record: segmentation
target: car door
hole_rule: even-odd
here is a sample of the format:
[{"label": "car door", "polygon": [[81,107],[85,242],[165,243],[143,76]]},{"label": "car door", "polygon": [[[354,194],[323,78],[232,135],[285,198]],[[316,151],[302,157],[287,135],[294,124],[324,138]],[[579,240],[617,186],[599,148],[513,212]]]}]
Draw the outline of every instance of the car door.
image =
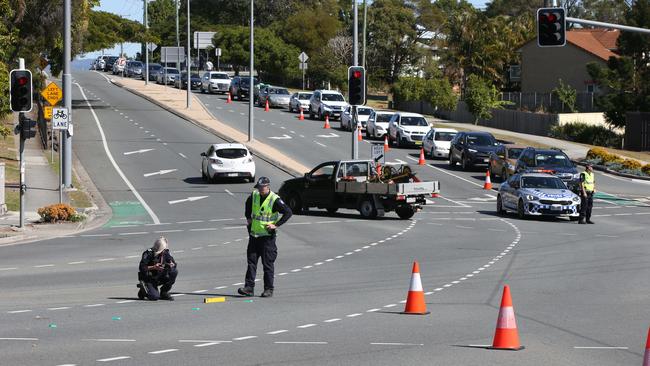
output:
[{"label": "car door", "polygon": [[506,149],[503,145],[498,147],[494,152],[491,152],[491,167],[493,172],[497,174],[501,174],[503,169],[506,158],[505,153],[506,155]]},{"label": "car door", "polygon": [[464,143],[465,135],[464,133],[459,133],[452,141],[450,153],[450,158],[453,156],[454,161],[460,161],[461,154],[463,147]]},{"label": "car door", "polygon": [[520,175],[516,174],[508,179],[506,184],[502,192],[502,201],[505,206],[512,209],[516,209],[517,199],[517,190],[519,187]]},{"label": "car door", "polygon": [[528,164],[530,159],[534,159],[533,155],[533,151],[530,149],[526,149],[521,155],[517,162],[516,169],[516,173],[520,173],[524,171],[529,168]]},{"label": "car door", "polygon": [[319,165],[310,172],[306,174],[305,188],[302,199],[306,206],[318,206],[331,201],[334,196],[334,176],[337,163],[335,162],[330,162]]},{"label": "car door", "polygon": [[299,109],[298,93],[295,93],[291,96],[289,109]]},{"label": "car door", "polygon": [[424,136],[422,144],[425,154],[427,154],[432,151],[433,145],[433,139],[435,131],[436,130],[432,129]]},{"label": "car door", "polygon": [[209,163],[209,159],[212,155],[214,151],[214,147],[210,146],[208,150],[200,155],[202,155],[202,170],[206,175],[211,176],[212,172],[209,172],[210,167],[209,169],[210,164]]}]

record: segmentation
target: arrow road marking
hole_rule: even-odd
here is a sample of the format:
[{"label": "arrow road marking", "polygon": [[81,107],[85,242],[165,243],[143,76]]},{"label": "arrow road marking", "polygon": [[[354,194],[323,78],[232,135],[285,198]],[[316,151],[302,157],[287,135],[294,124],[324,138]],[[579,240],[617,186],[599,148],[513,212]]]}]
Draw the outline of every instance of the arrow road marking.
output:
[{"label": "arrow road marking", "polygon": [[185,199],[175,200],[169,201],[167,202],[171,205],[178,203],[186,202],[190,202],[200,200],[208,197],[210,196],[192,196],[194,197],[189,197]]},{"label": "arrow road marking", "polygon": [[317,135],[317,137],[326,138],[336,138],[340,136],[334,133],[331,133],[327,135]]},{"label": "arrow road marking", "polygon": [[277,136],[267,137],[270,139],[275,139],[279,140],[286,139],[291,139],[292,137],[286,134],[282,135],[284,136]]},{"label": "arrow road marking", "polygon": [[178,170],[176,169],[171,169],[169,170],[161,170],[157,172],[155,172],[143,174],[144,177],[147,177],[155,175],[162,175],[167,174]]},{"label": "arrow road marking", "polygon": [[151,151],[157,149],[139,149],[141,150],[129,151],[125,152],[124,155],[141,154],[145,152]]}]

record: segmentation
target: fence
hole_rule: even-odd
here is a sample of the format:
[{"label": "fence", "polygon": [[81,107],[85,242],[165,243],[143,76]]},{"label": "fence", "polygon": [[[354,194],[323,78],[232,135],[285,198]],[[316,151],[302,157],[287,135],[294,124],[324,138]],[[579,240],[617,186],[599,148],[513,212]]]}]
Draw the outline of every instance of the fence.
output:
[{"label": "fence", "polygon": [[624,146],[626,150],[645,151],[650,151],[650,113],[646,112],[628,112],[626,115],[626,122]]},{"label": "fence", "polygon": [[[540,110],[556,112],[571,112],[560,100],[554,93],[543,93],[529,92],[525,93],[519,92],[505,92],[501,94],[501,100],[513,103],[505,108],[512,109],[532,111],[538,111]],[[595,104],[595,97],[594,93],[588,92],[579,92],[576,96],[576,108],[578,112],[602,112]]]}]

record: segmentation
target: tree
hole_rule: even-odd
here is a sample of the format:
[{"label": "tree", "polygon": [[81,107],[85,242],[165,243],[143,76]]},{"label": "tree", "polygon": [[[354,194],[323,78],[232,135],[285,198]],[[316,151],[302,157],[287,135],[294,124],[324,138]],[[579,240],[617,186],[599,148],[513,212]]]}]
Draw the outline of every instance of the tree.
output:
[{"label": "tree", "polygon": [[475,117],[475,125],[478,124],[479,119],[488,119],[492,118],[491,109],[502,109],[508,102],[501,101],[499,97],[499,92],[495,86],[488,81],[476,75],[469,75],[467,86],[465,93],[464,98],[469,110]]},{"label": "tree", "polygon": [[576,106],[577,92],[574,88],[567,84],[563,83],[562,79],[559,79],[559,83],[558,87],[554,88],[552,92],[558,97],[562,104],[562,110],[563,112],[565,107],[568,108],[571,113],[577,112]]},{"label": "tree", "polygon": [[605,22],[621,24],[625,24],[625,14],[629,7],[627,0],[582,0],[582,4],[584,9],[584,17],[587,19]]},{"label": "tree", "polygon": [[342,31],[338,35],[332,38],[327,42],[327,46],[320,49],[312,56],[309,69],[308,74],[313,80],[315,85],[322,85],[329,82],[335,88],[344,89],[347,85],[347,68],[350,63],[353,50],[353,39]]},{"label": "tree", "polygon": [[281,27],[279,33],[286,42],[295,46],[310,55],[314,54],[326,44],[328,40],[334,37],[341,27],[341,24],[336,17],[328,13],[328,11],[321,6],[317,6],[314,8],[305,8],[288,17],[286,21]]}]

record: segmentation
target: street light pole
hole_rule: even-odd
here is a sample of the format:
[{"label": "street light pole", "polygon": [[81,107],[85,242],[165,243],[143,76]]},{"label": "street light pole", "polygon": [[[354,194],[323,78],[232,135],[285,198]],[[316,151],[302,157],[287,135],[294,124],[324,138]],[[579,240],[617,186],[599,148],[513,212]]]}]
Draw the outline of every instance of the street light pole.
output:
[{"label": "street light pole", "polygon": [[367,18],[367,4],[366,0],[363,0],[364,13],[363,16],[363,36],[362,43],[363,41],[362,62],[362,66],[365,70],[366,60],[366,38]]},{"label": "street light pole", "polygon": [[[353,30],[353,58],[352,62],[353,66],[358,66],[358,5],[357,0],[353,0],[353,23],[354,21]],[[351,159],[358,159],[358,135],[360,131],[358,124],[357,111],[357,106],[353,105],[351,110],[352,114],[352,120],[355,124],[351,123],[350,126],[354,125],[354,131],[351,135],[352,153]]]},{"label": "street light pole", "polygon": [[254,79],[253,75],[254,69],[254,0],[250,0],[250,48],[249,50],[250,54],[249,77],[249,113],[248,120],[249,128],[248,130],[249,134],[248,138],[248,142],[254,141],[254,122],[253,124],[254,116],[253,98],[254,90]]},{"label": "street light pole", "polygon": [[[175,0],[176,6],[176,33],[177,49],[179,48],[180,48],[179,27],[179,9],[180,5],[179,0]],[[180,69],[180,52],[177,50],[177,62],[176,66],[179,71]],[[165,65],[166,68],[169,65]],[[165,84],[166,86],[166,81]]]},{"label": "street light pole", "polygon": [[149,77],[149,52],[148,31],[149,27],[148,22],[148,1],[150,0],[144,0],[144,23],[146,31],[145,40],[145,85],[148,85]]},{"label": "street light pole", "polygon": [[[62,79],[63,85],[63,95],[64,105],[68,112],[68,119],[70,125],[73,121],[72,116],[72,104],[71,71],[71,16],[72,12],[71,3],[72,0],[64,0],[64,36],[63,69],[63,75]],[[62,185],[66,187],[71,187],[72,139],[67,130],[60,131],[60,148],[62,152],[62,158],[60,162],[62,175]]]},{"label": "street light pole", "polygon": [[[190,65],[191,61],[190,28],[190,0],[187,0],[187,50],[186,65],[187,87],[187,95],[186,108],[189,109],[191,105],[191,79],[190,75],[191,67]],[[180,83],[182,88],[182,78]]]}]

